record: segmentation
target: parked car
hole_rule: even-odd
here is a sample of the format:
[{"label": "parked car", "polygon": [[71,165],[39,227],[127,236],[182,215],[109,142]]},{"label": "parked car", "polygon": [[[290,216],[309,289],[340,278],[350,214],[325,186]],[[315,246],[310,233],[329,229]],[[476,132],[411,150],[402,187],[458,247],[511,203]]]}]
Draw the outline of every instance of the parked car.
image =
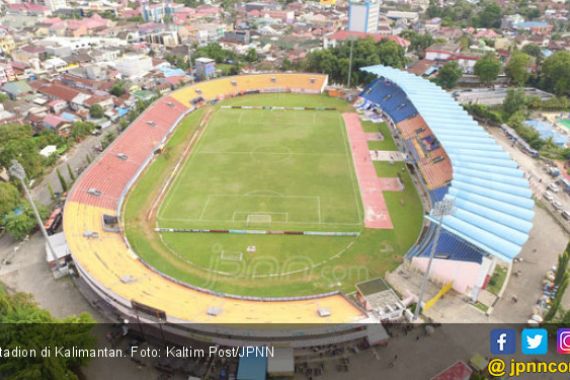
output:
[{"label": "parked car", "polygon": [[552,203],[553,208],[558,211],[562,210],[563,207],[561,203],[557,200],[553,200]]},{"label": "parked car", "polygon": [[547,189],[554,193],[558,193],[560,190],[560,188],[554,183],[550,183],[552,184],[548,185]]},{"label": "parked car", "polygon": [[546,191],[543,195],[544,199],[548,201],[548,202],[552,202],[554,200],[554,196],[553,195],[550,191]]},{"label": "parked car", "polygon": [[561,213],[562,217],[566,220],[570,220],[570,212],[565,210],[564,209]]}]

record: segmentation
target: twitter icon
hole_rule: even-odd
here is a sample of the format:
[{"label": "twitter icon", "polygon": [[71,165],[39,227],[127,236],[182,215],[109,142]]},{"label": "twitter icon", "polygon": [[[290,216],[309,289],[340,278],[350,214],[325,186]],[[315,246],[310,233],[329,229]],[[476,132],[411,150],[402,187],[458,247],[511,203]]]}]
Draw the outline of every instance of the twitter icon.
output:
[{"label": "twitter icon", "polygon": [[538,328],[531,329],[523,329],[521,339],[522,353],[529,355],[545,355],[548,350],[548,335],[546,329]]}]

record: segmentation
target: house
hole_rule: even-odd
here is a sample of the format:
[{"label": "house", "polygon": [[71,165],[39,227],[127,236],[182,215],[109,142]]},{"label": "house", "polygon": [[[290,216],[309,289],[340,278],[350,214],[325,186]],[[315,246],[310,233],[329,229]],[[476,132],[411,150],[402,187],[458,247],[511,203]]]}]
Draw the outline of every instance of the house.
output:
[{"label": "house", "polygon": [[9,95],[10,99],[16,99],[21,96],[26,94],[33,93],[33,90],[26,81],[20,80],[21,81],[16,81],[4,83],[1,88],[3,92]]},{"label": "house", "polygon": [[16,78],[14,71],[11,65],[6,63],[0,63],[0,85],[7,82],[14,81]]},{"label": "house", "polygon": [[433,61],[447,61],[453,59],[454,55],[460,52],[460,45],[453,43],[449,43],[445,44],[435,44],[429,47],[425,51],[425,59]]},{"label": "house", "polygon": [[211,78],[215,76],[216,70],[215,60],[204,57],[200,57],[195,60],[195,68],[197,77],[203,80]]},{"label": "house", "polygon": [[393,41],[404,48],[406,51],[410,44],[410,42],[402,37],[391,35],[388,36],[377,33],[373,33],[357,32],[345,30],[341,30],[329,35],[324,38],[323,42],[323,46],[325,49],[329,47],[335,47],[338,43],[353,39],[359,39],[372,38],[376,42],[378,42],[387,39]]},{"label": "house", "polygon": [[39,87],[37,91],[52,100],[61,100],[65,101],[70,106],[72,102],[77,95],[80,94],[80,91],[64,85],[55,83]]}]

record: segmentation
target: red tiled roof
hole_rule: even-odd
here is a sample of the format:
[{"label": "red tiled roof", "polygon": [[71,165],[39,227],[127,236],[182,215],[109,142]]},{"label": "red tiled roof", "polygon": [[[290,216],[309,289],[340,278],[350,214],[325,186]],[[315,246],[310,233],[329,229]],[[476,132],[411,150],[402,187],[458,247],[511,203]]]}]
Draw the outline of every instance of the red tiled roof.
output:
[{"label": "red tiled roof", "polygon": [[38,88],[38,92],[42,93],[49,96],[64,100],[68,102],[71,102],[73,98],[81,92],[70,87],[62,85],[56,84],[46,86]]},{"label": "red tiled roof", "polygon": [[387,36],[376,33],[357,32],[353,31],[342,30],[334,33],[328,39],[339,41],[344,41],[352,37],[361,39],[366,38],[372,38],[376,42],[386,39],[396,42],[399,46],[406,47],[411,43],[407,40],[398,36],[392,36],[394,35]]}]

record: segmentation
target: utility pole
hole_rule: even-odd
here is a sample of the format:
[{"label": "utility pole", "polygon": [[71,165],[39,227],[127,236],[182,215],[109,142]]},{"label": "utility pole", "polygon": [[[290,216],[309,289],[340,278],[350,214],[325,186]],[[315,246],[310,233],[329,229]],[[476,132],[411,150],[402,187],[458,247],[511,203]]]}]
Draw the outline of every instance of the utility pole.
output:
[{"label": "utility pole", "polygon": [[52,245],[38,210],[33,200],[30,192],[26,183],[26,175],[25,170],[21,164],[16,160],[12,160],[11,165],[9,169],[9,174],[19,180],[23,188],[27,198],[31,206],[37,220],[37,222],[41,232],[46,240],[47,245],[48,249],[48,256],[51,262],[56,260],[55,250]]},{"label": "utility pole", "polygon": [[351,41],[350,45],[349,64],[348,74],[347,83],[347,88],[350,88],[351,84],[351,78],[353,59],[353,54],[354,38],[351,37],[350,40]]},{"label": "utility pole", "polygon": [[427,269],[423,278],[418,299],[416,306],[413,320],[415,321],[419,318],[420,311],[428,281],[431,268],[440,236],[442,227],[442,222],[444,217],[451,214],[453,211],[453,201],[450,199],[445,199],[435,204],[431,214],[438,217],[438,223],[433,243],[431,249]]}]

